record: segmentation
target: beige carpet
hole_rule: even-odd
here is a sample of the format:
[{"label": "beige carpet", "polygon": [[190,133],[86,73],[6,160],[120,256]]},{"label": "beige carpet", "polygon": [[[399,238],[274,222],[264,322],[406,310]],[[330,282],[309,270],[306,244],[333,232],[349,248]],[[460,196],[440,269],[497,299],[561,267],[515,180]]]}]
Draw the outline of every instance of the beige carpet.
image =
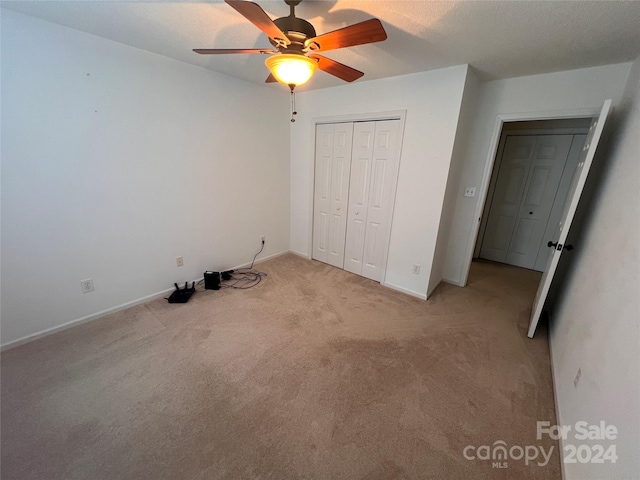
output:
[{"label": "beige carpet", "polygon": [[[543,329],[534,340],[526,339],[527,318],[540,274],[493,263],[474,263],[468,288],[441,285],[428,303],[335,268],[288,254],[257,266],[269,276],[253,290],[198,291],[186,305],[170,305],[164,300],[153,301],[2,353],[1,398],[2,479],[301,479],[559,479],[559,458],[556,442],[536,440],[536,420],[555,421],[547,336]],[[511,446],[555,447],[547,467],[509,459],[507,468],[493,468],[491,461],[464,459],[464,447],[490,445],[500,440]]]}]

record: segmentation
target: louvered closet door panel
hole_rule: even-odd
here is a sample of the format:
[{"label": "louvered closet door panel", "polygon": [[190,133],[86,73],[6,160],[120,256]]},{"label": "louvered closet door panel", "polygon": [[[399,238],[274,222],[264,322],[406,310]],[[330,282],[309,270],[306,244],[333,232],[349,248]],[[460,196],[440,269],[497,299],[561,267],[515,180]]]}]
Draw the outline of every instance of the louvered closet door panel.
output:
[{"label": "louvered closet door panel", "polygon": [[393,197],[397,175],[398,163],[398,139],[400,124],[400,120],[376,121],[375,128],[374,144],[369,185],[368,204],[362,266],[362,275],[373,280],[380,281],[384,265],[387,238],[391,222]]},{"label": "louvered closet door panel", "polygon": [[344,270],[361,275],[362,273],[367,216],[369,201],[369,191],[371,176],[371,171],[374,148],[375,122],[358,122],[354,124],[351,169],[349,188],[349,195]]},{"label": "louvered closet door panel", "polygon": [[353,123],[316,125],[316,146],[314,202],[313,249],[312,258],[342,268],[344,264],[345,237],[348,205],[349,177],[351,158]]}]

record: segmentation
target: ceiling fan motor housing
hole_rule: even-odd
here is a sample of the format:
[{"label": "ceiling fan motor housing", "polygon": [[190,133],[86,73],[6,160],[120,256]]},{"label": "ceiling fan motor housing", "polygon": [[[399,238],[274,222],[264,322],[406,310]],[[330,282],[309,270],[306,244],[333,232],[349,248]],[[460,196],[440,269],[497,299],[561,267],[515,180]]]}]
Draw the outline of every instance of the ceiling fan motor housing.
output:
[{"label": "ceiling fan motor housing", "polygon": [[[287,36],[292,43],[285,48],[289,51],[296,50],[301,52],[305,47],[305,42],[307,39],[316,37],[316,32],[311,23],[303,19],[291,16],[275,19],[274,22]],[[277,47],[279,47],[278,43],[271,39],[269,39],[271,44]]]}]

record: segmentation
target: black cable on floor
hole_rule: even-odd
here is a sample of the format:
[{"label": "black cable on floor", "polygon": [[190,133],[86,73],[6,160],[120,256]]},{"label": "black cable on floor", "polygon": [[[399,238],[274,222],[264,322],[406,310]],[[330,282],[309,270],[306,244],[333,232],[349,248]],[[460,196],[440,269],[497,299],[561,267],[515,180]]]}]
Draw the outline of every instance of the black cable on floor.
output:
[{"label": "black cable on floor", "polygon": [[221,288],[248,289],[257,286],[267,274],[263,272],[256,271],[252,269],[238,269],[231,274],[231,279],[223,282],[221,282]]},{"label": "black cable on floor", "polygon": [[[263,240],[259,251],[254,256],[250,266],[248,269],[238,269],[230,273],[231,279],[221,282],[221,288],[247,289],[252,288],[259,284],[266,275],[266,273],[253,270],[254,263],[257,257],[264,249],[265,241]],[[232,282],[230,283],[224,283],[226,282]]]}]

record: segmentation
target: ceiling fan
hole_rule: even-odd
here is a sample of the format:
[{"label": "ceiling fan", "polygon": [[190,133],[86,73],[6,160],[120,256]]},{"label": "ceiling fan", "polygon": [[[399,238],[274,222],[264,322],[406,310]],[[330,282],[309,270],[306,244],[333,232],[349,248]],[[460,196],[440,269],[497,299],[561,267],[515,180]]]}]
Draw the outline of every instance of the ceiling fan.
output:
[{"label": "ceiling fan", "polygon": [[193,49],[197,54],[271,54],[265,62],[271,73],[265,83],[279,82],[289,86],[292,92],[294,88],[307,82],[318,68],[345,81],[350,82],[362,77],[365,73],[316,53],[347,47],[383,41],[388,37],[380,20],[375,18],[318,36],[312,24],[305,20],[295,16],[294,8],[303,0],[284,0],[290,8],[290,15],[272,20],[258,4],[249,1],[237,0],[224,0],[232,7],[266,34],[275,49]]}]

